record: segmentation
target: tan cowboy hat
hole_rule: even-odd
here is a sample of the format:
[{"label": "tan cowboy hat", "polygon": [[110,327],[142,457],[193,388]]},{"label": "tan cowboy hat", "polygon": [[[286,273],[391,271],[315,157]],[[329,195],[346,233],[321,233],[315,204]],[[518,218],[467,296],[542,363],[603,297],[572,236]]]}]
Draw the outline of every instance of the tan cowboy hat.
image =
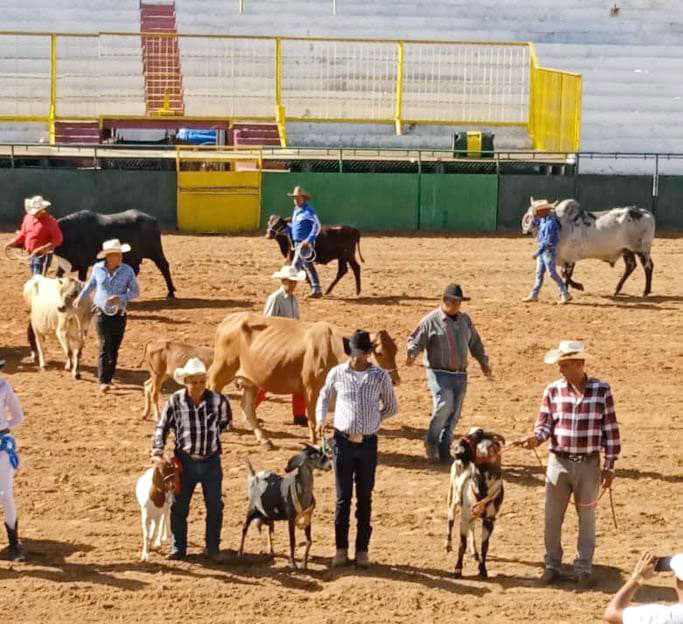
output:
[{"label": "tan cowboy hat", "polygon": [[278,271],[273,273],[272,276],[275,279],[286,279],[292,281],[303,281],[306,279],[306,275],[305,271],[297,271],[296,268],[291,265],[285,265]]},{"label": "tan cowboy hat", "polygon": [[25,199],[24,202],[25,212],[30,215],[34,216],[40,212],[47,209],[51,204],[51,202],[47,201],[40,195],[38,195]]},{"label": "tan cowboy hat", "polygon": [[174,379],[178,384],[183,385],[187,376],[197,376],[201,375],[206,376],[207,371],[203,362],[198,358],[190,358],[182,368],[176,368],[173,375]]},{"label": "tan cowboy hat", "polygon": [[557,349],[552,349],[547,352],[543,361],[547,364],[554,364],[560,361],[574,359],[586,360],[591,359],[591,355],[585,351],[585,347],[583,343],[579,341],[574,341],[569,340],[560,342],[560,343]]},{"label": "tan cowboy hat", "polygon": [[539,211],[544,210],[553,210],[557,206],[559,202],[550,203],[547,199],[542,199],[536,200],[532,197],[530,198],[531,204],[531,208],[534,215],[536,215]]},{"label": "tan cowboy hat", "polygon": [[288,196],[293,197],[302,197],[306,199],[310,199],[311,197],[303,188],[299,186],[295,186],[292,192],[287,194]]},{"label": "tan cowboy hat", "polygon": [[122,244],[118,239],[112,239],[103,242],[102,246],[102,250],[97,254],[97,258],[101,259],[107,257],[105,256],[111,253],[125,253],[131,251],[131,246],[126,243]]}]

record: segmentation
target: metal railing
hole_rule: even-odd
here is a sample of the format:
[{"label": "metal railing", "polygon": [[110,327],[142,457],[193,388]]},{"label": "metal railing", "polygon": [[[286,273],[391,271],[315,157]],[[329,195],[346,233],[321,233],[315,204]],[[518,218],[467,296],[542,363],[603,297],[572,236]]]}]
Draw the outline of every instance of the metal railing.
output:
[{"label": "metal railing", "polygon": [[[149,110],[149,90],[177,97],[179,75],[183,82],[182,96],[185,115],[174,117],[193,120],[247,120],[276,122],[280,130],[282,145],[286,147],[286,122],[338,122],[392,124],[399,135],[404,124],[429,124],[476,127],[493,126],[527,127],[535,149],[546,151],[578,151],[581,104],[581,76],[538,66],[533,44],[516,42],[438,41],[302,37],[252,37],[163,33],[44,33],[0,32],[0,121],[48,123],[50,142],[55,142],[55,123],[61,120],[148,119],[170,114],[167,109]],[[143,74],[144,51],[151,46],[149,53],[161,67],[175,67],[175,57],[164,64],[163,54],[179,54],[181,74],[169,70],[166,85],[156,72],[153,80]],[[178,46],[155,44],[172,37]]]}]

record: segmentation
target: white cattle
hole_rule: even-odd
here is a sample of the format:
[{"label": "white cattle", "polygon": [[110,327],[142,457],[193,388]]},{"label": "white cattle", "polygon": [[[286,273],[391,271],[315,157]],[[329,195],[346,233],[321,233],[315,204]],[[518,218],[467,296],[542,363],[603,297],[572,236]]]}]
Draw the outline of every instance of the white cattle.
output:
[{"label": "white cattle", "polygon": [[[624,207],[598,212],[589,212],[582,209],[575,199],[568,199],[552,205],[561,227],[557,251],[557,265],[561,267],[566,285],[583,291],[583,285],[572,280],[572,275],[576,262],[583,259],[594,259],[603,260],[613,266],[619,257],[624,257],[625,270],[615,290],[615,296],[619,294],[626,280],[636,267],[636,254],[640,260],[645,273],[646,281],[643,296],[650,294],[654,266],[650,254],[655,232],[655,219],[653,214],[647,210],[635,207]],[[522,220],[522,230],[524,234],[536,234],[536,227],[533,212],[530,206]],[[533,196],[530,201],[533,206]]]},{"label": "white cattle", "polygon": [[48,335],[55,334],[64,351],[66,359],[65,370],[71,369],[74,379],[80,379],[79,362],[85,338],[92,316],[92,300],[89,296],[81,300],[77,308],[73,308],[73,302],[80,293],[83,287],[82,283],[72,277],[50,278],[35,274],[24,286],[23,291],[24,299],[30,310],[28,336],[34,362],[37,353],[40,369],[45,370],[44,341]]}]

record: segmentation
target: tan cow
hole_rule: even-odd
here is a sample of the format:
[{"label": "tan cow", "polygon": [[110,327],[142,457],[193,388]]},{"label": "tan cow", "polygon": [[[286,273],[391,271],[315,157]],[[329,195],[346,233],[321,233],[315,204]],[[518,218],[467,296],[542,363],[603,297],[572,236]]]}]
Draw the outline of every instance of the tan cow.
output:
[{"label": "tan cow", "polygon": [[[319,393],[331,368],[347,358],[344,352],[344,331],[326,322],[305,322],[279,317],[266,317],[246,311],[229,315],[219,325],[216,335],[214,360],[208,372],[208,387],[218,392],[233,379],[243,390],[240,404],[245,419],[254,432],[258,441],[270,449],[275,448],[261,428],[255,416],[255,403],[258,387],[274,394],[301,394],[306,400],[311,442],[316,443],[315,408]],[[401,382],[396,367],[397,346],[385,330],[370,335],[376,346],[374,353],[377,363],[389,373],[394,384]]]},{"label": "tan cow", "polygon": [[208,369],[213,359],[213,349],[209,347],[198,346],[167,340],[159,340],[159,341],[147,343],[144,349],[143,364],[145,364],[150,374],[150,378],[144,383],[145,402],[142,417],[146,419],[152,412],[157,421],[160,415],[158,404],[161,387],[165,380],[172,377],[176,368],[183,367],[188,359],[195,357],[200,359]]}]

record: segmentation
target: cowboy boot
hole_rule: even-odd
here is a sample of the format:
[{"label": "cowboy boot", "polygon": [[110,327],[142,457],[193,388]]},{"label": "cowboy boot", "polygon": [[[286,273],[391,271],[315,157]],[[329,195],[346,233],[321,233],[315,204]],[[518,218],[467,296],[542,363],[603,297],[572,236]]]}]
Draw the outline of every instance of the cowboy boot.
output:
[{"label": "cowboy boot", "polygon": [[5,524],[9,542],[8,556],[11,561],[25,561],[24,549],[18,538],[18,520],[16,520],[14,529],[10,529],[9,525]]}]

